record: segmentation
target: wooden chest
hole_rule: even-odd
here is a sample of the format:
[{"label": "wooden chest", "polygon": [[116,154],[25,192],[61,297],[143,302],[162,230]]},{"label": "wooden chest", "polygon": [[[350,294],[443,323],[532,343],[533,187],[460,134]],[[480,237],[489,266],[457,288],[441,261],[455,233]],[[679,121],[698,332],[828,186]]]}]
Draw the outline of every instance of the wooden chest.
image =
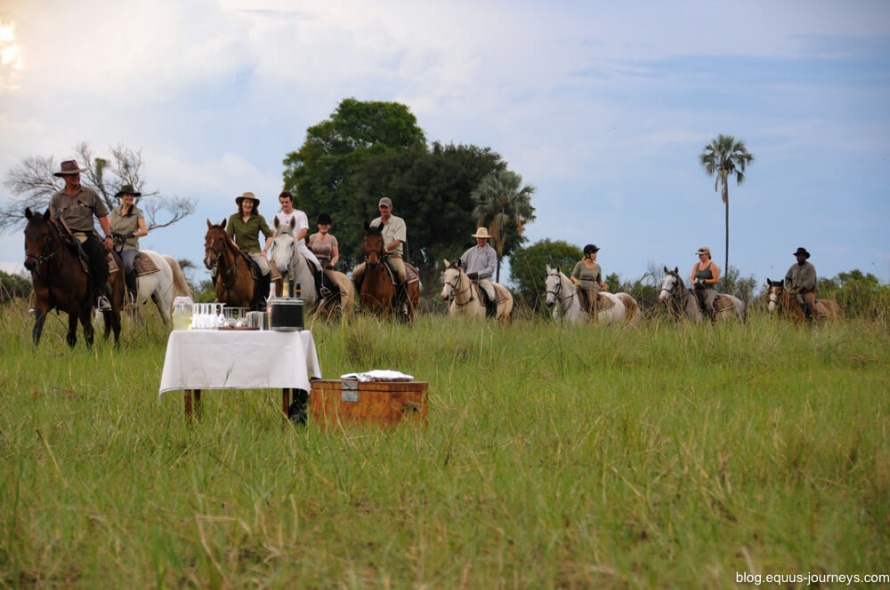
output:
[{"label": "wooden chest", "polygon": [[349,380],[313,380],[310,398],[310,416],[312,421],[327,428],[351,424],[371,424],[381,426],[394,426],[406,420],[426,425],[428,409],[428,382],[361,382]]}]

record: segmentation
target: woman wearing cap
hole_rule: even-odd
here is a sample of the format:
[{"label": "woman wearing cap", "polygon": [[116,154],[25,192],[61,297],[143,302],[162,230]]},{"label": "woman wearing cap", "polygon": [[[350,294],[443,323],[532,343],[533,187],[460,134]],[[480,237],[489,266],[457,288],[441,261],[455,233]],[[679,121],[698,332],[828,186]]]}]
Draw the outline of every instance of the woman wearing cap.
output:
[{"label": "woman wearing cap", "polygon": [[471,280],[476,283],[485,294],[486,298],[486,309],[488,317],[497,317],[497,302],[494,286],[491,279],[496,270],[497,262],[497,254],[495,250],[488,242],[490,236],[486,227],[479,227],[471,237],[476,238],[477,244],[466,251],[461,257],[461,265]]},{"label": "woman wearing cap", "polygon": [[586,303],[586,309],[591,312],[594,312],[597,292],[601,290],[608,291],[608,284],[603,281],[601,268],[597,261],[597,253],[600,249],[594,244],[587,244],[583,250],[583,258],[577,263],[572,271],[570,278],[577,288],[583,299],[582,303]]},{"label": "woman wearing cap", "polygon": [[694,253],[699,257],[699,261],[695,264],[690,275],[689,280],[693,286],[699,302],[710,319],[713,321],[715,317],[714,303],[718,294],[716,290],[716,286],[719,282],[720,274],[719,267],[711,259],[711,254],[709,246],[702,246]]},{"label": "woman wearing cap", "polygon": [[120,199],[120,204],[112,211],[110,227],[114,245],[114,249],[118,252],[122,260],[125,272],[125,278],[131,304],[135,301],[137,283],[136,279],[135,260],[139,252],[139,238],[148,234],[148,228],[142,210],[136,206],[135,199],[141,197],[141,193],[136,191],[132,185],[127,184],[122,186],[114,198]]},{"label": "woman wearing cap", "polygon": [[802,304],[807,319],[815,319],[815,312],[817,277],[814,265],[808,261],[810,254],[805,248],[799,247],[793,254],[798,261],[790,267],[785,278],[785,288],[802,300]]},{"label": "woman wearing cap", "polygon": [[317,219],[317,226],[319,231],[310,235],[309,240],[308,247],[316,256],[325,269],[333,269],[336,265],[339,259],[339,248],[337,238],[329,233],[332,223],[332,219],[330,215],[326,213],[321,213]]},{"label": "woman wearing cap", "polygon": [[[226,231],[229,237],[233,239],[240,249],[251,257],[259,266],[264,279],[268,281],[270,277],[270,268],[265,254],[271,246],[273,234],[264,217],[258,212],[259,200],[252,192],[245,192],[235,200],[238,207],[238,212],[230,216],[226,225]],[[261,250],[259,239],[260,232],[265,238],[265,243]]]}]

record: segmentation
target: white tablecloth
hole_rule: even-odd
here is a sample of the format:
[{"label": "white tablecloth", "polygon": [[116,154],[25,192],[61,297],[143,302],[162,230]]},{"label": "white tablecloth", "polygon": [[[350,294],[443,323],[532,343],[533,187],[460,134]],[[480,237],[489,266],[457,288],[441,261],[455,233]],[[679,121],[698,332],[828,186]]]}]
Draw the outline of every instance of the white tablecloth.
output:
[{"label": "white tablecloth", "polygon": [[276,331],[193,330],[171,332],[168,341],[158,397],[172,390],[291,388],[310,390],[309,377],[321,379],[322,375],[311,331],[280,332]]}]

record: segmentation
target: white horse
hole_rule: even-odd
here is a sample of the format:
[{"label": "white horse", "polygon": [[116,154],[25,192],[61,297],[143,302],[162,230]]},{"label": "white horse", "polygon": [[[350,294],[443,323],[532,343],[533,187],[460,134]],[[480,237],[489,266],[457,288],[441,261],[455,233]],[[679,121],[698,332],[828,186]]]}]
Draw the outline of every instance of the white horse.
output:
[{"label": "white horse", "polygon": [[[441,294],[442,300],[450,300],[449,313],[450,317],[462,316],[477,320],[483,320],[486,316],[486,307],[479,289],[466,274],[460,264],[460,259],[450,263],[446,258],[445,263],[444,286]],[[495,318],[506,322],[510,320],[513,308],[513,296],[504,286],[498,283],[493,283],[497,299],[497,309]]]},{"label": "white horse", "polygon": [[[147,250],[140,250],[140,256],[148,257],[159,271],[138,276],[136,281],[137,291],[135,305],[125,304],[125,309],[133,320],[143,325],[144,320],[139,313],[139,309],[151,299],[157,307],[163,323],[167,324],[171,322],[174,297],[184,296],[191,297],[192,293],[178,262],[174,257]],[[97,311],[95,315],[97,323],[101,326],[105,315]]]},{"label": "white horse", "polygon": [[[702,322],[705,317],[699,305],[698,298],[692,290],[687,288],[679,274],[678,267],[671,271],[665,266],[665,275],[662,280],[660,293],[658,299],[666,305],[673,319],[688,319],[698,323]],[[722,322],[734,318],[745,322],[746,314],[746,306],[744,302],[735,296],[727,294],[719,294],[715,303],[716,311],[714,320]]]},{"label": "white horse", "polygon": [[291,218],[291,223],[287,225],[281,225],[276,217],[274,222],[275,230],[271,252],[270,263],[276,267],[282,276],[282,281],[292,279],[301,285],[301,296],[307,310],[313,308],[318,298],[315,286],[314,268],[298,250],[294,234],[295,220]]},{"label": "white horse", "polygon": [[[561,318],[573,324],[590,322],[590,314],[582,308],[580,297],[575,284],[562,272],[559,267],[552,268],[547,264],[545,281],[546,295],[545,304],[551,308],[555,306]],[[610,324],[625,321],[633,321],[637,316],[638,306],[631,296],[625,293],[615,294],[599,291],[600,297],[609,301],[611,305],[597,312],[596,321],[605,324]],[[629,307],[633,310],[633,314],[629,313]],[[627,300],[629,305],[624,305]]]}]

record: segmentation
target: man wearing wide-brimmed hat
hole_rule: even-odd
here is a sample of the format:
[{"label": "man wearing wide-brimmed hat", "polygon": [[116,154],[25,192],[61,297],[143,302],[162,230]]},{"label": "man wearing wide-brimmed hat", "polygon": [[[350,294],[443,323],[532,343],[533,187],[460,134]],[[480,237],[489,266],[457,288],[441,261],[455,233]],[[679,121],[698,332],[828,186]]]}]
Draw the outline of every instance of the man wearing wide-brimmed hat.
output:
[{"label": "man wearing wide-brimmed hat", "polygon": [[808,261],[810,254],[805,248],[799,247],[793,254],[798,261],[790,267],[785,278],[785,288],[795,295],[801,304],[808,319],[815,319],[815,311],[817,279],[816,270],[813,264]]},{"label": "man wearing wide-brimmed hat", "polygon": [[120,203],[111,213],[111,228],[115,250],[121,257],[124,267],[127,288],[130,302],[135,303],[137,280],[135,261],[139,253],[139,238],[148,234],[148,228],[143,212],[135,203],[135,199],[142,196],[131,184],[124,184],[114,197],[120,199]]},{"label": "man wearing wide-brimmed hat", "polygon": [[486,227],[478,227],[476,231],[471,237],[476,238],[476,245],[468,249],[460,258],[461,266],[471,280],[477,284],[485,295],[486,312],[489,317],[495,317],[497,312],[497,300],[493,283],[491,279],[496,271],[497,263],[497,254],[495,250],[489,243],[490,236]]},{"label": "man wearing wide-brimmed hat", "polygon": [[[111,233],[108,208],[96,192],[81,185],[80,174],[88,169],[80,169],[75,159],[61,162],[60,171],[53,176],[64,178],[65,187],[51,198],[49,206],[51,216],[55,219],[62,221],[69,231],[81,242],[83,250],[89,259],[91,300],[95,300],[100,310],[106,311],[112,309],[105,293],[109,292],[107,284],[109,270],[106,254],[112,249],[113,243]],[[95,230],[94,217],[98,220],[104,235],[104,240],[100,239]]]}]

